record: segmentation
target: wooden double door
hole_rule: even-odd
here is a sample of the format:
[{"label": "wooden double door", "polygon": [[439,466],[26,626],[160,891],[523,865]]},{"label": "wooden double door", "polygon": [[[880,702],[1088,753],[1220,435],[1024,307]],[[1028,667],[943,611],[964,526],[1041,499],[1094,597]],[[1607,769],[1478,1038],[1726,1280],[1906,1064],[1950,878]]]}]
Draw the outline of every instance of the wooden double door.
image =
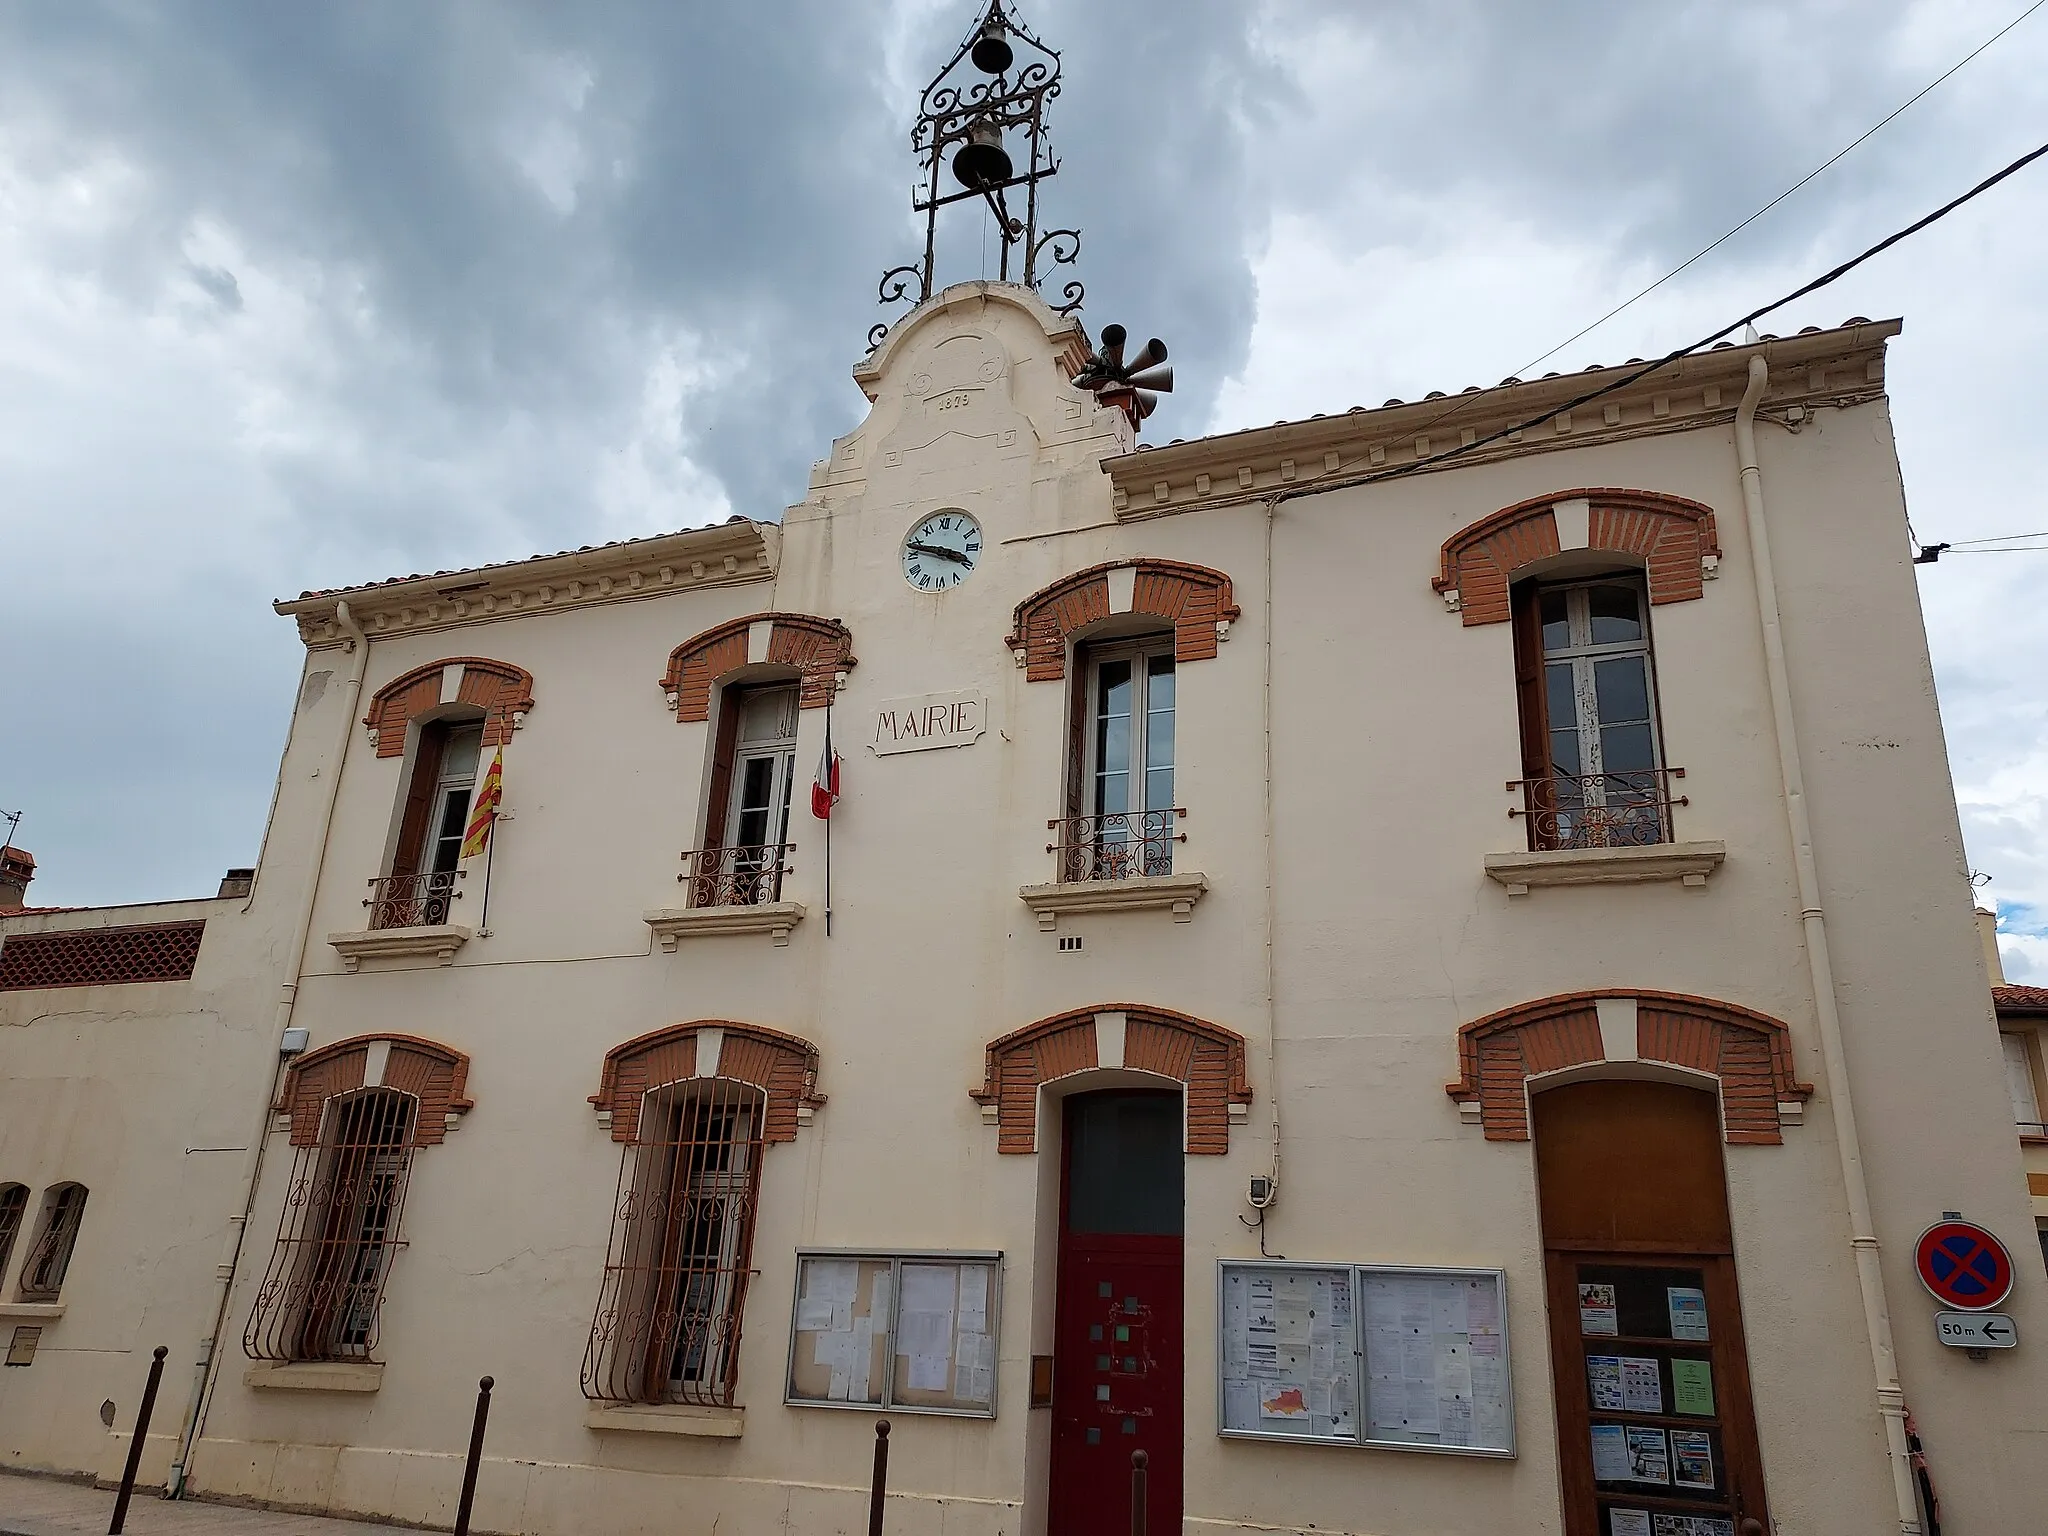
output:
[{"label": "wooden double door", "polygon": [[1752,1536],[1769,1529],[1728,1215],[1718,1102],[1713,1094],[1670,1084],[1627,1081],[1581,1083],[1540,1093],[1532,1103],[1543,1220],[1547,1293],[1566,1536]]}]

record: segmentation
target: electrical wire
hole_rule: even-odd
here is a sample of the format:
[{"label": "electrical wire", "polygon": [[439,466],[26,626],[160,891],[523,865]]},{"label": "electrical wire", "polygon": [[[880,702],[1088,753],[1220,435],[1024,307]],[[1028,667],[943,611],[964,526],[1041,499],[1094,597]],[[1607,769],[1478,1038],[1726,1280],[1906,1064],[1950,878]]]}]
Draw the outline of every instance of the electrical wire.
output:
[{"label": "electrical wire", "polygon": [[2022,541],[2048,539],[2048,529],[2044,531],[1967,540],[1955,540],[1950,542],[1950,548],[1959,550],[1981,545],[2018,543]]},{"label": "electrical wire", "polygon": [[1755,222],[1841,160],[1937,88],[2040,9],[2048,0],[2034,0],[2033,4],[1881,120],[1720,237],[1641,290],[1549,350],[1514,370],[1515,375],[1522,375],[1595,330],[1677,276]]}]

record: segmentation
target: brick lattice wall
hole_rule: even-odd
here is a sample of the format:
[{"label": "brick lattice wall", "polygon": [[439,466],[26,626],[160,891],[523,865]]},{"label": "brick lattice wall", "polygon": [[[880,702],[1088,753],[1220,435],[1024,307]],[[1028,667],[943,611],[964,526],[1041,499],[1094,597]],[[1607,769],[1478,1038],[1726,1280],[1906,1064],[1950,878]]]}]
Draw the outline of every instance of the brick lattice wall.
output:
[{"label": "brick lattice wall", "polygon": [[191,977],[206,927],[204,919],[187,922],[12,935],[0,942],[0,991],[173,981]]}]

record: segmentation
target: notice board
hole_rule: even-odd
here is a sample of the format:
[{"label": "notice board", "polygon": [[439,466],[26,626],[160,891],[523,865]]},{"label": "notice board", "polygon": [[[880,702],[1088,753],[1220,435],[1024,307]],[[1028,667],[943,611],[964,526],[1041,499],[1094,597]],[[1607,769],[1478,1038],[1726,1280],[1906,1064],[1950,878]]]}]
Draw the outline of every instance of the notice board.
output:
[{"label": "notice board", "polygon": [[1001,1253],[799,1250],[785,1401],[793,1405],[890,1409],[994,1418]]},{"label": "notice board", "polygon": [[1514,1432],[1503,1275],[1501,1270],[1226,1260],[1219,1262],[1219,1433],[1223,1436],[1501,1456],[1514,1455]]}]

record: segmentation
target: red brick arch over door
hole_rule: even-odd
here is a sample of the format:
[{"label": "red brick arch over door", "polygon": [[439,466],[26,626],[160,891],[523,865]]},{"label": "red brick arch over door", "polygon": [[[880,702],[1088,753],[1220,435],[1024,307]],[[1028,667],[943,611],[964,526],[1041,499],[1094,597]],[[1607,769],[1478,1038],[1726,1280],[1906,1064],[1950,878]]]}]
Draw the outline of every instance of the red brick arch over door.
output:
[{"label": "red brick arch over door", "polygon": [[1776,1019],[1738,1006],[1685,994],[1621,990],[1601,990],[1564,994],[1521,1004],[1461,1026],[1459,1041],[1460,1078],[1446,1089],[1461,1105],[1477,1105],[1487,1140],[1529,1140],[1527,1096],[1529,1079],[1573,1067],[1632,1062],[1679,1067],[1714,1076],[1719,1081],[1725,1136],[1729,1144],[1779,1144],[1782,1105],[1788,1112],[1812,1094],[1812,1086],[1796,1078],[1788,1027]]},{"label": "red brick arch over door", "polygon": [[800,1121],[827,1100],[816,1092],[819,1056],[816,1046],[800,1037],[756,1025],[721,1019],[705,1019],[667,1026],[614,1047],[605,1057],[599,1090],[588,1099],[602,1117],[608,1115],[611,1138],[618,1142],[633,1142],[646,1092],[698,1077],[705,1035],[717,1031],[719,1043],[715,1068],[700,1075],[741,1081],[762,1089],[766,1097],[764,1140],[769,1143],[794,1141]]},{"label": "red brick arch over door", "polygon": [[484,747],[496,747],[509,741],[517,716],[533,709],[532,676],[525,669],[503,662],[477,657],[453,657],[420,666],[385,685],[374,696],[363,723],[374,732],[380,759],[404,753],[407,727],[412,720],[442,704],[448,669],[458,668],[454,702],[481,708],[485,713]]},{"label": "red brick arch over door", "polygon": [[827,707],[834,699],[839,674],[854,667],[851,631],[838,620],[791,613],[758,613],[724,622],[684,642],[672,652],[660,686],[674,697],[678,722],[708,721],[713,690],[722,678],[749,664],[751,643],[756,626],[767,626],[764,663],[797,672],[801,679],[799,703],[803,709]]},{"label": "red brick arch over door", "polygon": [[[410,1143],[415,1147],[442,1143],[451,1120],[474,1107],[465,1094],[469,1056],[432,1040],[397,1034],[372,1034],[337,1041],[297,1057],[287,1070],[275,1111],[290,1116],[290,1143],[300,1148],[318,1145],[324,1108],[328,1098],[368,1086],[386,1087],[413,1095],[419,1101]],[[376,1083],[370,1082],[373,1053],[383,1057]]]},{"label": "red brick arch over door", "polygon": [[1227,1154],[1231,1117],[1251,1102],[1244,1038],[1229,1030],[1173,1011],[1144,1005],[1117,1003],[1077,1009],[1035,1022],[987,1045],[984,1085],[969,1094],[978,1105],[996,1110],[999,1154],[1028,1154],[1035,1150],[1038,1087],[1048,1082],[1101,1067],[1143,1071],[1182,1082],[1186,1089],[1186,1153],[1198,1155]]},{"label": "red brick arch over door", "polygon": [[1072,573],[1040,590],[1017,606],[1007,644],[1022,657],[1028,681],[1056,681],[1065,675],[1069,639],[1079,630],[1112,617],[1111,572],[1132,571],[1130,614],[1152,617],[1174,628],[1176,662],[1214,658],[1224,627],[1239,616],[1228,574],[1175,560],[1143,559],[1103,564]]},{"label": "red brick arch over door", "polygon": [[1440,593],[1455,593],[1465,626],[1507,622],[1509,615],[1509,586],[1523,567],[1562,553],[1557,506],[1586,502],[1586,549],[1643,562],[1653,605],[1702,597],[1705,558],[1720,556],[1713,510],[1702,504],[1662,493],[1615,488],[1583,488],[1553,492],[1501,509],[1461,529],[1441,546],[1441,571],[1431,584]]}]

